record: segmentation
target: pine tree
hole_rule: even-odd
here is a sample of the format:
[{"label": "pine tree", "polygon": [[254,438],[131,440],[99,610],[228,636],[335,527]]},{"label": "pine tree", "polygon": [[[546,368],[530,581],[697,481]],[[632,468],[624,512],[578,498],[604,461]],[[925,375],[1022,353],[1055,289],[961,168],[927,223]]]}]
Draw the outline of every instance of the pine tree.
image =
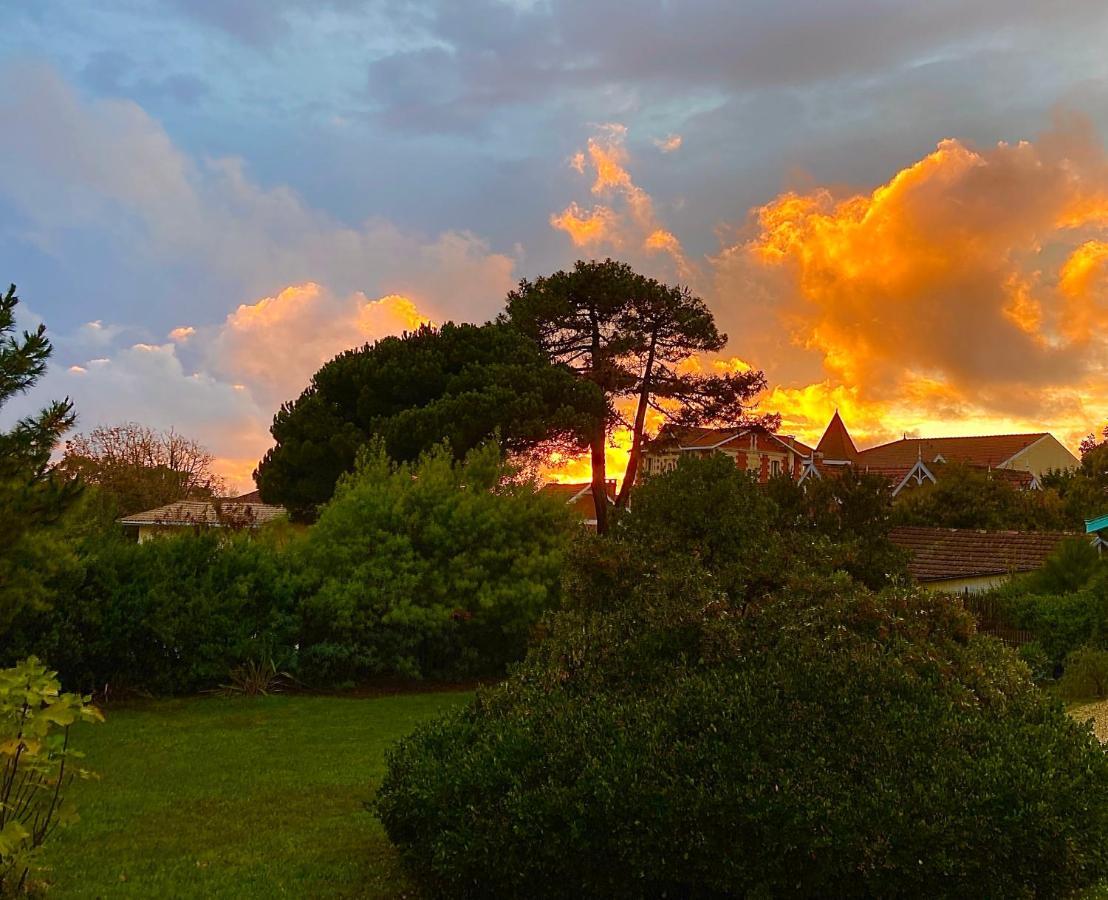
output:
[{"label": "pine tree", "polygon": [[[69,399],[53,402],[37,413],[19,420],[9,431],[0,431],[0,634],[8,627],[14,617],[24,608],[44,605],[48,601],[50,576],[57,570],[58,554],[64,552],[58,540],[59,522],[80,493],[79,483],[57,476],[51,464],[51,453],[76,419]],[[17,336],[15,325],[15,310],[19,301],[12,284],[6,294],[0,294],[0,407],[31,388],[43,374],[53,349],[43,326]]]}]

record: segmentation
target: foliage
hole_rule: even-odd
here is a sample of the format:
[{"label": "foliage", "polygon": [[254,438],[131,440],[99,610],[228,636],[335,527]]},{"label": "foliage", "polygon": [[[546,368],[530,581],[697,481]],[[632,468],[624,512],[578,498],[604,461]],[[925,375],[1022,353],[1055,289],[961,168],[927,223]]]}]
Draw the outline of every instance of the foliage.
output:
[{"label": "foliage", "polygon": [[904,588],[873,594],[843,579],[801,577],[770,596],[730,596],[702,573],[671,574],[667,582],[644,581],[626,599],[607,597],[602,613],[573,608],[552,621],[549,635],[503,685],[481,692],[469,708],[419,729],[392,752],[377,807],[390,837],[433,894],[444,896],[923,896],[956,893],[968,896],[1065,896],[1108,875],[1108,760],[1091,734],[1030,683],[1025,666],[997,642],[975,636],[971,618],[942,598]]},{"label": "foliage", "polygon": [[1037,683],[1042,683],[1053,677],[1054,671],[1053,663],[1041,644],[1036,641],[1032,641],[1020,646],[1017,651],[1020,658],[1027,666],[1031,674],[1032,679]]},{"label": "foliage", "polygon": [[766,491],[780,511],[782,527],[823,536],[831,541],[835,556],[833,566],[846,572],[854,579],[875,589],[887,584],[891,578],[907,578],[908,554],[893,544],[888,536],[892,521],[892,498],[888,480],[878,475],[860,472],[851,467],[844,470],[840,476],[809,480],[802,486],[786,474],[770,480]]},{"label": "foliage", "polygon": [[1061,669],[1070,653],[1082,647],[1108,648],[1108,567],[1083,537],[1061,543],[1040,571],[1011,581],[995,592],[996,604],[1000,620],[1011,627],[1030,630],[1036,642],[1049,659],[1051,669]]},{"label": "foliage", "polygon": [[1103,699],[1108,697],[1108,650],[1085,646],[1072,651],[1065,660],[1064,672],[1059,682],[1059,688],[1061,695],[1071,700],[1086,699]]},{"label": "foliage", "polygon": [[1081,466],[1075,470],[1049,472],[1043,479],[1044,485],[1059,493],[1065,508],[1067,517],[1072,526],[1080,529],[1083,521],[1108,514],[1108,426],[1104,427],[1100,442],[1092,433],[1081,442]]},{"label": "foliage", "polygon": [[894,514],[897,524],[971,529],[1036,531],[1071,530],[1076,526],[1069,519],[1058,493],[1053,490],[1020,490],[999,474],[959,463],[948,463],[938,466],[937,481],[904,491],[895,499]]},{"label": "foliage", "polygon": [[[77,483],[61,477],[51,468],[51,453],[63,434],[72,426],[75,417],[69,400],[54,402],[35,415],[22,418],[8,432],[0,432],[0,636],[22,609],[47,607],[52,596],[54,580],[63,575],[73,562],[72,555],[58,534],[58,524],[81,492]],[[13,284],[6,293],[0,293],[0,407],[31,388],[45,371],[52,349],[43,327],[15,336],[15,311],[19,301]]]},{"label": "foliage", "polygon": [[100,537],[85,552],[83,578],[57,597],[54,608],[48,615],[29,615],[17,622],[3,655],[34,652],[56,660],[64,683],[84,691],[179,693],[215,686],[240,661],[273,652],[282,663],[291,661],[295,634],[296,581],[280,551],[264,537],[209,532],[179,534],[140,544]]},{"label": "foliage", "polygon": [[73,763],[82,755],[69,747],[69,726],[78,721],[102,721],[102,715],[87,699],[75,694],[62,693],[55,673],[51,672],[33,656],[11,668],[0,670],[0,894],[19,892],[25,887],[27,874],[37,852],[58,827],[74,823],[77,817],[73,805],[67,801],[64,792],[75,777],[87,778],[90,774]]},{"label": "foliage", "polygon": [[320,368],[299,398],[282,406],[270,428],[276,443],[261,462],[255,476],[264,500],[285,505],[295,519],[313,519],[319,506],[331,498],[340,475],[352,471],[358,451],[375,437],[382,439],[390,458],[408,463],[446,439],[459,459],[497,433],[506,453],[524,453],[538,446],[574,451],[584,446],[595,419],[603,415],[603,403],[593,387],[578,381],[565,367],[552,365],[532,342],[505,325],[446,324],[437,329],[425,326],[414,332],[343,353]]},{"label": "foliage", "polygon": [[120,515],[128,515],[184,499],[206,499],[222,494],[225,489],[223,481],[213,470],[214,456],[196,442],[171,429],[159,432],[135,422],[120,425],[99,427],[66,441],[64,455],[59,467],[68,474],[81,478],[85,483],[98,486],[105,496],[113,499]]},{"label": "foliage", "polygon": [[500,671],[507,662],[520,658],[532,629],[543,611],[557,605],[562,560],[576,526],[564,504],[536,492],[531,484],[511,484],[494,443],[472,451],[459,463],[445,446],[435,447],[413,464],[391,463],[381,441],[364,451],[354,473],[342,479],[333,498],[309,533],[302,564],[307,582],[302,606],[301,675],[309,684],[335,683],[383,673],[411,676],[463,676]]},{"label": "foliage", "polygon": [[279,671],[271,656],[259,660],[249,659],[244,663],[231,669],[228,683],[221,685],[217,692],[223,697],[250,697],[267,696],[285,691],[294,681],[293,676],[287,672]]},{"label": "foliage", "polygon": [[[578,262],[571,272],[562,271],[530,281],[524,279],[510,295],[502,318],[536,342],[554,362],[568,366],[601,390],[608,408],[607,422],[599,421],[591,439],[592,481],[596,497],[604,494],[606,425],[620,421],[614,401],[622,397],[634,397],[637,411],[630,422],[632,441],[627,473],[617,504],[625,507],[636,479],[647,410],[651,409],[684,425],[745,421],[752,398],[766,386],[763,372],[753,370],[707,375],[680,367],[695,354],[720,350],[728,338],[718,330],[707,306],[686,288],[668,286],[634,272],[629,265],[611,260]],[[606,532],[606,509],[598,511],[598,532]]]}]

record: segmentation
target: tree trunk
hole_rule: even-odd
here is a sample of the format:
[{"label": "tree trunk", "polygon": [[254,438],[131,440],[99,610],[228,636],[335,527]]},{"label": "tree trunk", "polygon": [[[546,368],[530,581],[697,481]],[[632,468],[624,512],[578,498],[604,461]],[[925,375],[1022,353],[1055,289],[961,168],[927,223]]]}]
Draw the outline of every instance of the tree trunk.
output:
[{"label": "tree trunk", "polygon": [[645,420],[652,384],[652,371],[654,362],[657,337],[657,329],[652,333],[650,346],[642,377],[640,392],[633,429],[633,437],[626,470],[616,504],[621,509],[626,508],[637,474],[640,459]]},{"label": "tree trunk", "polygon": [[608,506],[606,480],[606,428],[602,426],[594,435],[591,442],[592,493],[596,517],[596,529],[598,534],[606,534],[608,524],[607,520]]}]

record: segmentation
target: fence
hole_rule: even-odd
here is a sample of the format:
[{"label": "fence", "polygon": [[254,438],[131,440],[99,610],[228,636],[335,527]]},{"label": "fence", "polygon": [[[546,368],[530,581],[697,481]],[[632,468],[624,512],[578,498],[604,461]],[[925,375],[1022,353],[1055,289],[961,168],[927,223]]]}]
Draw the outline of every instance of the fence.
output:
[{"label": "fence", "polygon": [[966,594],[962,597],[963,606],[976,618],[979,633],[997,638],[1010,646],[1017,648],[1034,640],[1033,634],[1030,630],[1013,628],[1003,622],[1000,605],[995,597]]}]

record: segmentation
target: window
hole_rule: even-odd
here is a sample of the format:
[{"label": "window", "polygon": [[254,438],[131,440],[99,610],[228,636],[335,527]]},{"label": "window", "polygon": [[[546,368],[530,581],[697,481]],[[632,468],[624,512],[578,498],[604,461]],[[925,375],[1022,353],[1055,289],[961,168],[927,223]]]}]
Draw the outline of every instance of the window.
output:
[{"label": "window", "polygon": [[772,476],[778,476],[781,471],[781,466],[780,461],[775,459],[771,461],[770,472]]}]

